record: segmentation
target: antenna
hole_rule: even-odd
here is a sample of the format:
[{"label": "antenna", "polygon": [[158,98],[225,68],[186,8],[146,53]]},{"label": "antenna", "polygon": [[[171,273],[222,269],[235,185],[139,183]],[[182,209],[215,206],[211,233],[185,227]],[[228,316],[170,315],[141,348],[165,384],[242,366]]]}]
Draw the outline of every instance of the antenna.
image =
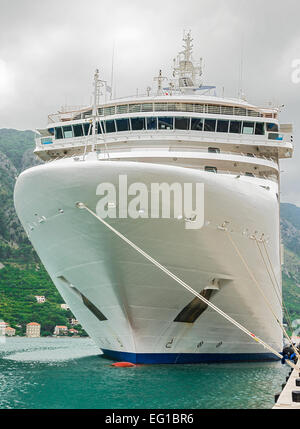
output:
[{"label": "antenna", "polygon": [[114,80],[114,62],[115,46],[115,40],[114,38],[113,45],[112,59],[111,72],[111,79],[110,90],[111,88],[110,93],[110,99],[112,99],[113,88]]},{"label": "antenna", "polygon": [[154,77],[154,81],[157,81],[157,95],[162,95],[162,82],[166,79],[168,78],[162,76],[162,70],[159,70],[159,73],[157,77]]},{"label": "antenna", "polygon": [[245,96],[243,88],[243,82],[244,64],[244,38],[242,35],[241,45],[241,49],[240,68],[239,73],[238,92],[238,98],[243,99],[245,99]]}]

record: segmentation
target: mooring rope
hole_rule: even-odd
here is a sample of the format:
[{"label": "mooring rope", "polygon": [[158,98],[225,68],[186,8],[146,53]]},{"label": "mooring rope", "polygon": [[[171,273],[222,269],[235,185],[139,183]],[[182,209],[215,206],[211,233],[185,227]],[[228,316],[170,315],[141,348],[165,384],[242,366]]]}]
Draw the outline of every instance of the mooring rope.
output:
[{"label": "mooring rope", "polygon": [[[244,265],[251,278],[262,296],[267,306],[271,312],[282,331],[284,335],[293,348],[294,351],[298,358],[299,360],[300,356],[298,350],[294,346],[292,341],[288,335],[282,323],[277,316],[269,300],[266,296],[264,292],[253,273],[237,246],[230,233],[227,228],[224,228],[230,241],[232,244],[236,252],[240,258]],[[255,240],[257,243],[257,240],[255,236]],[[272,282],[273,288],[274,286]]]},{"label": "mooring rope", "polygon": [[[274,282],[268,269],[267,265],[263,256],[262,257],[269,275],[271,281],[275,291],[277,288],[280,289],[280,286],[276,277],[274,268],[269,255],[267,248],[265,244],[265,240],[263,238],[262,240],[263,246],[268,259],[269,264],[271,268],[277,287],[274,284]],[[292,340],[285,330],[284,325],[283,327],[283,333],[284,331],[286,337],[290,343],[298,359],[299,361],[300,359],[300,355],[298,350],[294,345]],[[287,315],[289,327],[292,329],[291,322],[288,310],[285,305],[282,297],[282,306],[285,310]],[[258,243],[258,240],[256,239],[258,246],[261,252],[261,250]]]},{"label": "mooring rope", "polygon": [[[186,289],[227,320],[242,331],[247,335],[253,340],[261,344],[265,348],[275,355],[280,359],[282,359],[282,355],[265,342],[234,319],[216,306],[197,292],[191,287],[186,283],[149,255],[127,238],[94,212],[90,209],[82,202],[77,202],[76,207],[83,209],[87,211],[97,219],[110,230],[153,264],[162,271]],[[286,360],[287,364],[293,368],[299,369],[291,360]]]}]

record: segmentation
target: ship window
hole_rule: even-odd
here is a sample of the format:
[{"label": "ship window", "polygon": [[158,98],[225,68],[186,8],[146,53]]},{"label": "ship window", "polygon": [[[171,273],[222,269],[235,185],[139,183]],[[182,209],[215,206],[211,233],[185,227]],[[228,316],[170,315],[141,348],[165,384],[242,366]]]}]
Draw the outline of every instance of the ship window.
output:
[{"label": "ship window", "polygon": [[106,133],[111,133],[116,131],[115,127],[115,123],[114,120],[108,120],[106,121],[105,122],[105,127]]},{"label": "ship window", "polygon": [[136,130],[144,130],[146,129],[145,124],[145,118],[131,118],[131,128],[133,131]]},{"label": "ship window", "polygon": [[208,105],[207,108],[207,113],[214,114],[219,114],[221,113],[220,106],[216,105]]},{"label": "ship window", "polygon": [[62,128],[60,127],[56,127],[55,130],[55,139],[62,139],[63,137]]},{"label": "ship window", "polygon": [[120,114],[127,113],[128,113],[128,105],[119,105],[117,106],[116,107],[116,113]]},{"label": "ship window", "polygon": [[173,129],[173,117],[158,117],[158,129],[167,129],[165,130]]},{"label": "ship window", "polygon": [[147,129],[150,130],[156,130],[157,128],[157,118],[155,117],[148,117],[147,120]]},{"label": "ship window", "polygon": [[255,125],[255,134],[258,135],[263,135],[265,134],[264,123],[262,122],[257,122]]},{"label": "ship window", "polygon": [[244,108],[235,107],[235,114],[238,116],[246,116],[247,110]]},{"label": "ship window", "polygon": [[148,112],[153,111],[153,104],[151,103],[145,103],[141,105],[141,111],[144,112]]},{"label": "ship window", "polygon": [[278,126],[277,124],[272,123],[268,123],[266,124],[267,126],[267,131],[270,132],[270,131],[273,132],[277,132],[279,131]]},{"label": "ship window", "polygon": [[78,137],[83,136],[83,133],[82,124],[74,124],[73,127],[73,131],[74,137]]},{"label": "ship window", "polygon": [[168,109],[168,104],[166,103],[154,103],[154,110],[157,111],[167,111]]},{"label": "ship window", "polygon": [[130,104],[129,107],[129,111],[130,113],[135,112],[140,112],[141,110],[141,105],[139,104]]},{"label": "ship window", "polygon": [[243,122],[243,134],[253,134],[254,132],[254,122]]},{"label": "ship window", "polygon": [[221,113],[225,115],[233,115],[234,113],[234,107],[232,106],[221,106]]},{"label": "ship window", "polygon": [[175,110],[175,103],[167,103],[167,110],[170,111],[174,112]]},{"label": "ship window", "polygon": [[208,148],[208,152],[211,153],[220,153],[220,149],[219,148],[209,147]]},{"label": "ship window", "polygon": [[50,128],[48,129],[49,135],[50,133],[53,137],[54,133],[54,128]]},{"label": "ship window", "polygon": [[221,132],[228,133],[229,121],[227,120],[218,120],[217,125],[217,132]]},{"label": "ship window", "polygon": [[129,120],[127,119],[117,119],[116,121],[117,131],[128,131],[129,129]]},{"label": "ship window", "polygon": [[64,138],[71,138],[73,137],[72,126],[64,126],[63,129]]},{"label": "ship window", "polygon": [[190,119],[185,117],[175,117],[175,129],[183,130],[187,130],[189,129],[189,125]]},{"label": "ship window", "polygon": [[277,133],[269,133],[268,135],[268,139],[273,140],[283,140],[283,136],[282,136]]},{"label": "ship window", "polygon": [[247,172],[246,171],[245,176],[250,177],[254,177],[254,174],[249,172]]},{"label": "ship window", "polygon": [[[193,323],[194,323],[197,319],[208,307],[208,305],[199,298],[195,297],[177,316],[174,320],[174,322]],[[203,297],[208,300],[211,298],[213,291],[212,289],[205,289],[199,294]]]},{"label": "ship window", "polygon": [[115,114],[115,106],[111,106],[109,107],[105,107],[104,109],[104,113],[105,117],[107,115],[111,115]]},{"label": "ship window", "polygon": [[204,126],[204,131],[207,131],[214,132],[216,127],[216,120],[214,119],[205,119]]},{"label": "ship window", "polygon": [[204,170],[208,172],[218,173],[217,172],[217,168],[215,167],[209,166],[205,166]]},{"label": "ship window", "polygon": [[253,110],[247,110],[247,115],[250,116],[255,117],[259,117],[260,115],[259,113]]},{"label": "ship window", "polygon": [[194,111],[197,113],[203,113],[204,111],[204,105],[200,104],[195,104],[194,107]]},{"label": "ship window", "polygon": [[84,123],[83,126],[84,130],[84,134],[86,135],[90,135],[91,133],[92,124],[88,123]]},{"label": "ship window", "polygon": [[189,112],[193,112],[194,110],[194,104],[186,103],[186,111]]},{"label": "ship window", "polygon": [[241,121],[230,121],[230,131],[228,132],[233,133],[240,134],[241,132]]},{"label": "ship window", "polygon": [[100,122],[97,122],[96,125],[96,130],[97,134],[102,134],[102,132],[101,125],[103,128],[103,123],[102,121],[100,126]]},{"label": "ship window", "polygon": [[204,120],[201,118],[191,118],[191,129],[194,130],[201,131],[203,130],[203,126]]}]

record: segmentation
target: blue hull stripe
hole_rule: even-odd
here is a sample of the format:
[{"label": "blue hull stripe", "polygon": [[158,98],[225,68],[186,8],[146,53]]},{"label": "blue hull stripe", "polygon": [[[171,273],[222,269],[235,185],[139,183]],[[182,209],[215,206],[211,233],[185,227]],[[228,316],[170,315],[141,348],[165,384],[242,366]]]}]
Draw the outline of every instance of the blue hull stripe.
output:
[{"label": "blue hull stripe", "polygon": [[102,349],[105,357],[115,360],[129,362],[137,364],[171,364],[206,363],[242,362],[269,361],[279,360],[277,356],[271,353],[247,353],[221,354],[181,353],[134,353]]}]

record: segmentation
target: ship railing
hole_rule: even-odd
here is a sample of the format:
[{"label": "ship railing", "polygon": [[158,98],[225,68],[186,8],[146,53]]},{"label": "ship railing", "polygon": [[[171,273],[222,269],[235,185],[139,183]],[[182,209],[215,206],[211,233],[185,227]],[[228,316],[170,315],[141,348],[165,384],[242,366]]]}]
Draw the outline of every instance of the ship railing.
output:
[{"label": "ship railing", "polygon": [[[220,150],[220,152],[212,150],[214,147],[206,147],[208,148],[201,147],[197,148],[193,147],[185,147],[187,146],[178,147],[166,145],[167,146],[160,146],[159,150],[165,150],[171,152],[183,152],[207,153],[212,155],[216,154],[223,155],[229,155],[242,157],[253,158],[258,160],[262,159],[266,161],[271,161],[278,166],[276,158],[272,157],[267,157],[263,155],[252,153],[247,153],[235,151]],[[103,142],[103,139],[97,139],[96,144],[94,139],[88,139],[84,138],[79,141],[76,141],[76,145],[71,142],[60,145],[61,146],[56,145],[56,149],[70,149],[74,147],[87,147],[95,144],[97,147],[98,145],[105,146],[105,150],[106,152],[108,147],[108,152],[112,153],[117,152],[133,152],[140,148],[141,151],[158,150],[152,146],[139,148],[117,147],[118,148],[109,147],[112,143],[113,144],[117,142],[113,142],[107,143],[109,144]],[[60,156],[54,159],[68,158],[70,155],[66,155],[63,157]],[[43,147],[44,150],[47,150],[43,144],[38,144],[39,147]],[[62,142],[62,139],[58,140]],[[65,140],[71,140],[70,138]]]},{"label": "ship railing", "polygon": [[[202,132],[189,132],[188,135],[185,131],[175,130],[157,130],[153,132],[149,130],[141,132],[136,131],[112,133],[101,135],[91,136],[73,137],[61,139],[55,139],[55,136],[40,136],[36,138],[36,151],[42,150],[53,149],[78,147],[92,144],[92,140],[97,145],[105,144],[109,145],[119,143],[128,143],[137,142],[146,138],[150,141],[158,138],[162,141],[174,140],[174,133],[178,140],[185,140],[185,145],[196,138],[202,143],[206,143],[211,147],[221,144],[231,144],[245,146],[255,146],[274,147],[274,143],[278,148],[283,147],[293,150],[293,137],[289,134],[282,134],[282,140],[266,139],[266,136],[260,136],[262,139],[252,139],[244,135],[243,138],[230,135],[219,137],[216,133]],[[182,146],[182,150],[187,150],[186,146]],[[283,146],[288,144],[290,146]]]}]

